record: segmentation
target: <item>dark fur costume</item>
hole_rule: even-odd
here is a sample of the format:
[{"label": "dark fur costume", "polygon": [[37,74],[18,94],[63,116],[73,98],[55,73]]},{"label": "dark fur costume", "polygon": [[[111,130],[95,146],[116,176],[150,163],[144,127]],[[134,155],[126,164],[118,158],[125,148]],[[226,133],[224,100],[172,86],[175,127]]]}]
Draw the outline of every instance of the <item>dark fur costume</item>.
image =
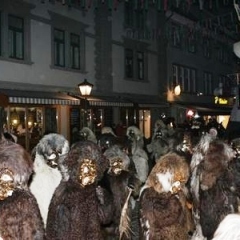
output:
[{"label": "dark fur costume", "polygon": [[117,137],[110,133],[104,133],[100,135],[98,139],[98,145],[101,147],[102,151],[103,152],[109,148],[117,143]]},{"label": "dark fur costume", "polygon": [[199,202],[200,177],[200,173],[199,168],[200,164],[203,160],[205,155],[206,155],[209,148],[210,143],[216,139],[217,137],[216,131],[211,131],[211,132],[203,134],[196,145],[194,146],[193,150],[193,154],[191,160],[190,167],[191,171],[190,186],[190,190],[192,198],[193,205],[192,212],[194,219],[196,227],[196,228],[193,235],[192,240],[200,240],[204,239],[200,223]]},{"label": "dark fur costume", "polygon": [[45,239],[44,227],[36,199],[34,197],[31,193],[28,187],[28,182],[33,171],[32,161],[30,155],[19,145],[9,141],[9,142],[0,142],[0,218],[0,238],[6,240],[18,240],[22,239],[30,240],[34,239],[39,240]]},{"label": "dark fur costume", "polygon": [[155,123],[153,135],[151,138],[151,143],[146,146],[148,153],[152,154],[151,155],[151,159],[154,163],[155,165],[155,161],[158,159],[162,156],[169,152],[168,140],[169,135],[167,127],[162,120],[157,120]]},{"label": "dark fur costume", "polygon": [[[100,148],[94,143],[90,141],[82,141],[74,144],[69,152],[65,163],[69,171],[69,179],[66,181],[63,180],[57,188],[50,204],[46,231],[47,239],[51,240],[58,239],[67,240],[65,239],[74,240],[99,240],[103,239],[100,225],[109,223],[112,217],[113,211],[110,197],[105,195],[106,193],[103,188],[97,186],[98,181],[102,178],[103,174],[107,167],[107,162],[101,152]],[[83,186],[80,181],[81,173],[80,171],[86,158],[92,160],[96,167],[96,178],[91,184]]]},{"label": "dark fur costume", "polygon": [[83,127],[79,132],[79,141],[82,141],[87,140],[91,141],[95,143],[97,143],[97,139],[95,134],[94,133],[91,129],[87,127]]},{"label": "dark fur costume", "polygon": [[191,212],[189,208],[188,195],[186,184],[189,178],[189,166],[185,158],[174,153],[169,153],[159,159],[150,174],[142,190],[140,201],[141,230],[142,234],[142,239],[146,239],[153,240],[157,239],[168,240],[187,240],[189,237],[189,232],[194,230],[193,220],[191,216]]},{"label": "dark fur costume", "polygon": [[222,220],[227,214],[237,212],[238,210],[238,201],[236,193],[234,190],[234,177],[229,167],[230,161],[233,161],[234,154],[230,146],[219,140],[215,140],[210,143],[209,148],[200,164],[198,169],[200,178],[199,197],[199,203],[200,223],[202,230],[203,236],[208,239],[212,239],[213,235],[219,224]]},{"label": "dark fur costume", "polygon": [[[232,180],[232,185],[231,189],[235,192],[239,199],[240,199],[240,142],[240,138],[237,138],[232,140],[231,145],[234,150],[236,154],[235,158],[230,162],[229,167],[232,176],[233,182]],[[239,213],[240,211],[240,200],[239,201]]]},{"label": "dark fur costume", "polygon": [[[107,174],[105,176],[105,182],[109,183],[110,190],[112,194],[114,203],[114,213],[111,225],[106,228],[110,235],[111,235],[110,239],[119,239],[119,226],[121,217],[121,213],[129,192],[129,188],[133,189],[132,195],[136,198],[138,197],[140,188],[142,183],[138,178],[133,164],[128,156],[118,145],[114,145],[106,150],[104,153],[110,164]],[[132,208],[131,203],[133,203],[134,199],[132,199],[128,205],[127,213],[130,219],[132,212]],[[122,161],[118,168],[119,169],[117,173],[114,172],[114,163],[116,163],[116,159]]]},{"label": "dark fur costume", "polygon": [[157,120],[155,124],[154,131],[153,135],[151,139],[151,143],[146,146],[147,147],[147,151],[150,155],[150,157],[151,161],[155,163],[156,161],[160,159],[160,157],[170,152],[176,152],[181,155],[182,155],[186,158],[189,163],[192,155],[192,137],[190,133],[190,132],[180,128],[175,128],[165,125],[163,121],[161,120]]},{"label": "dark fur costume", "polygon": [[[156,192],[153,188],[147,188],[144,192],[141,198],[141,212],[143,216],[141,220],[143,233],[142,239],[156,240],[182,240],[187,239],[188,235],[185,229],[185,223],[184,216],[181,205],[177,196],[170,193],[160,193]],[[147,225],[150,225],[150,228],[148,229]]]}]

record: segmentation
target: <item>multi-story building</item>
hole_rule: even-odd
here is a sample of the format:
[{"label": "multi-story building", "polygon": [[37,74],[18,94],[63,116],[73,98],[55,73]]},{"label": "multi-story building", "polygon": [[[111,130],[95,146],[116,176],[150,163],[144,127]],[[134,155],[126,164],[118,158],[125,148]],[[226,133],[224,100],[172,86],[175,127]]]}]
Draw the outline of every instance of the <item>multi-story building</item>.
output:
[{"label": "multi-story building", "polygon": [[[166,54],[167,60],[163,60],[167,65],[168,86],[177,86],[179,83],[182,89],[182,95],[174,97],[173,92],[169,92],[168,99],[174,105],[172,109],[175,113],[177,120],[181,122],[186,115],[187,109],[192,109],[192,113],[197,113],[203,116],[215,115],[216,117],[220,115],[225,115],[225,125],[227,122],[229,113],[232,108],[236,96],[238,83],[238,69],[237,64],[238,60],[233,52],[233,45],[239,38],[239,23],[233,2],[226,0],[214,1],[173,1],[170,10],[166,11],[167,22],[166,26],[169,34]],[[219,121],[224,120],[221,117]]]},{"label": "multi-story building", "polygon": [[[219,102],[229,101],[232,93],[226,91],[226,96],[213,96],[214,89],[219,86],[226,90],[237,84],[230,76],[235,74],[234,56],[231,45],[238,40],[238,24],[235,10],[231,0],[208,1],[203,6],[201,1],[163,1],[159,0],[129,1],[110,1],[98,0],[94,1],[60,0],[0,0],[0,100],[4,114],[2,118],[5,127],[18,135],[18,141],[28,149],[32,148],[42,135],[47,132],[59,132],[72,141],[74,133],[86,124],[98,134],[102,126],[113,126],[121,122],[125,127],[134,124],[140,127],[146,137],[150,137],[153,123],[164,113],[175,118],[177,122],[182,122],[186,117],[186,109],[192,108],[202,114],[229,114],[231,106],[219,107]],[[80,93],[77,85],[85,79],[93,85],[93,90],[86,100]],[[176,96],[173,90],[176,85],[181,85],[181,94]]]}]

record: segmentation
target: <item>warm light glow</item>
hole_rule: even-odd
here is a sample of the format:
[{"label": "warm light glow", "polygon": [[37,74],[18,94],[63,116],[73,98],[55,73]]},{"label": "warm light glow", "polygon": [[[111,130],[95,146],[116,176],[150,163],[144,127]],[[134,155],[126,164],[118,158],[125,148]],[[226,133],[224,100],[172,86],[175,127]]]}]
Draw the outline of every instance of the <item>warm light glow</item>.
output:
[{"label": "warm light glow", "polygon": [[90,95],[93,87],[93,84],[90,83],[85,79],[83,83],[78,84],[78,85],[81,95],[86,96]]},{"label": "warm light glow", "polygon": [[190,117],[192,117],[194,114],[193,110],[189,109],[187,112],[187,116]]},{"label": "warm light glow", "polygon": [[177,96],[179,96],[181,93],[181,89],[180,85],[176,85],[178,86],[175,86],[174,90],[174,94]]},{"label": "warm light glow", "polygon": [[12,122],[13,125],[17,125],[18,124],[18,120],[17,119],[13,119]]}]

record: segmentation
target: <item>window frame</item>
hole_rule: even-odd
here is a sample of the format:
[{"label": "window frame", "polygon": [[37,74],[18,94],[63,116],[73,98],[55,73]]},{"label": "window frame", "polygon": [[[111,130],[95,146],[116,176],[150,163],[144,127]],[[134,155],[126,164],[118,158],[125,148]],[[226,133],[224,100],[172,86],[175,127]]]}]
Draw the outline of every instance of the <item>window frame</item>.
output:
[{"label": "window frame", "polygon": [[[72,69],[76,69],[80,70],[81,62],[81,53],[80,55],[81,40],[80,35],[74,33],[70,33],[70,66]],[[73,40],[72,42],[73,37],[76,37],[78,40],[76,44]],[[77,57],[77,62],[76,60]],[[76,52],[77,50],[77,54]]]},{"label": "window frame", "polygon": [[212,58],[211,43],[211,39],[208,37],[203,37],[202,42],[203,40],[203,56],[208,59],[211,59]]},{"label": "window frame", "polygon": [[181,49],[182,48],[182,44],[181,29],[181,25],[178,24],[174,22],[172,22],[171,25],[171,42],[173,47]]},{"label": "window frame", "polygon": [[[137,81],[144,82],[148,81],[148,70],[147,72],[148,66],[148,61],[147,50],[148,44],[138,41],[125,38],[127,39],[124,39],[124,77],[126,80]],[[129,75],[128,77],[127,70],[127,64],[128,60],[127,51],[132,51],[132,56],[133,54],[132,61],[132,77]],[[140,52],[142,55],[141,61],[138,56]]]},{"label": "window frame", "polygon": [[145,11],[144,12],[144,8],[142,8],[142,4],[141,1],[135,1],[137,2],[131,1],[125,1],[124,4],[124,21],[125,27],[128,27],[140,30],[144,30],[145,28],[145,24],[148,17],[147,14],[149,12]]},{"label": "window frame", "polygon": [[[3,1],[0,6],[0,25],[1,23],[0,29],[1,33],[0,34],[0,58],[1,60],[5,60],[13,62],[17,62],[25,64],[32,64],[31,57],[31,26],[30,22],[31,18],[30,13],[31,15],[31,9],[33,9],[34,5],[29,3],[17,0],[10,0],[6,1]],[[22,56],[21,58],[15,57],[10,57],[9,46],[9,34],[8,36],[9,28],[9,16],[11,16],[23,19],[23,30],[22,35],[23,33],[22,39],[23,37],[22,48]]]},{"label": "window frame", "polygon": [[[25,59],[24,58],[24,19],[20,17],[10,14],[8,16],[8,57],[11,58],[21,60]],[[21,22],[22,27],[21,28],[15,27],[17,26],[10,25],[10,18],[17,20],[20,20]],[[20,45],[18,45],[18,44],[18,35],[20,35],[20,40],[21,38]],[[20,53],[21,57],[19,56],[18,58],[18,52],[21,52]],[[12,36],[12,38],[9,37]],[[19,51],[17,50],[19,49]]]},{"label": "window frame", "polygon": [[[50,11],[49,12],[51,18],[52,38],[52,49],[51,68],[60,69],[68,71],[86,72],[86,68],[85,49],[86,48],[85,43],[85,29],[87,25],[83,23],[58,14]],[[59,66],[55,64],[54,38],[54,29],[58,29],[65,32],[65,66]],[[71,38],[72,34],[75,35],[79,36],[79,58],[80,56],[79,65],[81,67],[77,68],[73,67],[72,63],[71,48]]]},{"label": "window frame", "polygon": [[133,50],[129,48],[125,48],[125,78],[133,78],[134,74],[134,52]]},{"label": "window frame", "polygon": [[191,67],[179,65],[180,64],[173,64],[172,67],[172,74],[173,76],[172,81],[172,85],[180,84],[182,92],[189,93],[195,93],[196,91],[196,78],[197,74],[196,73],[196,69]]},{"label": "window frame", "polygon": [[212,95],[213,93],[213,74],[211,72],[205,71],[203,72],[204,90],[204,94],[207,95]]},{"label": "window frame", "polygon": [[193,30],[190,30],[189,33],[187,40],[187,46],[188,52],[192,53],[196,53],[197,51],[197,35],[196,37],[197,33]]},{"label": "window frame", "polygon": [[[64,31],[60,29],[54,28],[54,65],[60,67],[65,67],[65,47],[66,49],[65,42],[65,31]],[[60,33],[62,33],[63,39],[57,38],[55,34],[56,32],[57,30]],[[62,61],[60,60],[61,59],[60,55],[62,55]],[[61,47],[62,45],[62,49]],[[62,62],[62,64],[60,63]]]}]

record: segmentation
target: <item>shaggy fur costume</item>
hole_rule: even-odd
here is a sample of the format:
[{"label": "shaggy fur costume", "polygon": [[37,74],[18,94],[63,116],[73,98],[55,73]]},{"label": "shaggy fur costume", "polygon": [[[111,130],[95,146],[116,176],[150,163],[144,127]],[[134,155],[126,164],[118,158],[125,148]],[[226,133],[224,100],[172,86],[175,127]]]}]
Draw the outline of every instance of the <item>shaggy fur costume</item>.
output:
[{"label": "shaggy fur costume", "polygon": [[130,142],[131,148],[130,146],[130,151],[129,155],[130,155],[133,162],[134,163],[138,178],[142,183],[146,183],[145,182],[149,173],[149,168],[148,157],[147,153],[144,149],[144,143],[143,134],[141,131],[141,130],[134,126],[131,126],[127,128],[126,136],[127,136],[131,143]]},{"label": "shaggy fur costume", "polygon": [[117,137],[111,133],[103,133],[99,136],[98,141],[98,145],[101,147],[102,151],[103,152],[109,148],[117,143]]},{"label": "shaggy fur costume", "polygon": [[215,230],[214,236],[212,240],[236,240],[240,239],[240,214],[228,214],[220,223],[216,231]]},{"label": "shaggy fur costume", "polygon": [[[109,162],[110,166],[105,177],[105,181],[109,182],[110,190],[113,196],[114,206],[115,208],[112,223],[107,229],[111,234],[111,239],[119,239],[119,227],[121,216],[122,210],[127,198],[129,192],[129,188],[133,189],[132,195],[135,199],[139,196],[139,192],[141,184],[141,181],[137,177],[134,167],[132,167],[131,161],[127,154],[117,145],[114,145],[106,150],[104,153]],[[130,203],[126,212],[131,219],[131,204],[133,204],[135,200],[132,197]],[[122,235],[126,238],[125,234]],[[119,163],[117,166],[117,162]]]},{"label": "shaggy fur costume", "polygon": [[215,140],[210,143],[205,156],[204,156],[203,160],[199,165],[198,169],[200,182],[199,187],[199,203],[200,223],[202,230],[203,236],[207,238],[207,239],[211,239],[218,225],[227,214],[237,212],[238,210],[238,201],[236,193],[233,189],[234,181],[233,175],[229,169],[229,163],[234,159],[234,153],[231,147],[223,142],[219,140]]},{"label": "shaggy fur costume", "polygon": [[[75,240],[99,240],[104,239],[101,229],[102,224],[106,224],[110,222],[114,213],[112,206],[111,198],[107,195],[105,190],[97,185],[98,181],[102,178],[104,172],[107,168],[107,161],[103,155],[100,148],[94,143],[90,141],[81,141],[74,144],[69,152],[65,163],[69,171],[69,179],[66,181],[63,180],[57,188],[53,196],[51,203],[49,207],[49,211],[46,232],[48,240],[64,240],[68,239]],[[83,179],[89,180],[90,179],[86,176],[82,178],[83,173],[87,173],[90,171],[85,171],[84,165],[86,161],[91,162],[94,166],[96,177],[85,185]]]},{"label": "shaggy fur costume", "polygon": [[0,145],[0,239],[9,240],[29,239],[42,240],[45,238],[44,227],[36,199],[34,197],[31,193],[28,187],[28,182],[33,171],[33,167],[31,157],[20,145],[12,142],[1,142]]},{"label": "shaggy fur costume", "polygon": [[67,171],[63,164],[61,164],[63,158],[65,157],[69,150],[69,143],[64,136],[55,133],[51,133],[44,136],[39,142],[35,148],[33,153],[34,157],[34,173],[32,181],[30,184],[30,189],[36,198],[39,206],[44,223],[46,225],[47,216],[48,212],[48,208],[53,194],[56,188],[59,184],[63,176],[66,180],[68,177]]},{"label": "shaggy fur costume", "polygon": [[103,127],[101,130],[101,134],[111,134],[116,137],[117,137],[112,128],[110,127]]},{"label": "shaggy fur costume", "polygon": [[95,143],[97,143],[97,139],[95,134],[94,133],[91,129],[87,127],[83,127],[80,131],[79,133],[79,137],[81,141],[87,140],[91,141]]},{"label": "shaggy fur costume", "polygon": [[199,199],[200,179],[200,171],[198,170],[200,164],[203,160],[209,148],[210,143],[216,139],[217,137],[218,136],[214,133],[212,134],[208,133],[204,133],[206,134],[202,135],[199,141],[196,145],[193,150],[193,153],[190,165],[191,172],[190,187],[190,191],[192,196],[193,202],[193,207],[192,211],[196,227],[196,228],[193,235],[192,240],[203,240],[205,239],[202,233],[201,225],[200,225],[199,221],[200,217],[199,208]]},{"label": "shaggy fur costume", "polygon": [[189,232],[193,231],[194,227],[188,200],[188,192],[186,186],[185,186],[189,178],[189,165],[184,158],[174,153],[169,153],[164,156],[158,161],[152,170],[142,190],[140,201],[141,229],[142,235],[142,239],[155,240],[155,239],[164,240],[187,240],[189,237]]},{"label": "shaggy fur costume", "polygon": [[163,122],[162,120],[157,120],[155,123],[153,134],[153,135],[151,138],[151,142],[146,147],[149,154],[150,152],[151,158],[151,159],[154,163],[154,165],[157,159],[158,159],[169,152],[168,140],[167,139],[169,136],[167,127]]},{"label": "shaggy fur costume", "polygon": [[229,167],[231,173],[232,179],[232,185],[231,190],[235,192],[239,199],[238,210],[239,213],[240,211],[240,138],[239,138],[232,140],[232,146],[236,154],[236,155],[233,161],[230,162]]}]

